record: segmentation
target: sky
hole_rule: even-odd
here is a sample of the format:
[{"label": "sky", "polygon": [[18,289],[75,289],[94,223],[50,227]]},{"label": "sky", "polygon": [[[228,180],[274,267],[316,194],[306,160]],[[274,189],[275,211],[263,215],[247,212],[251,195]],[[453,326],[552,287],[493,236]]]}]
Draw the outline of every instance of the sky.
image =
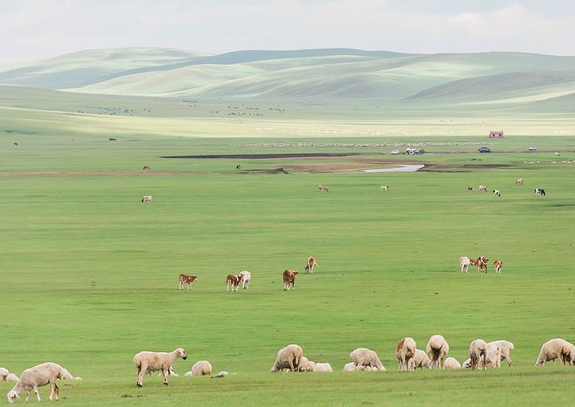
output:
[{"label": "sky", "polygon": [[88,49],[136,47],[156,47],[180,49],[212,54],[244,50],[286,50],[328,48],[350,48],[411,53],[449,53],[507,51],[559,55],[575,55],[575,1],[571,0],[66,0],[0,0],[0,64],[35,61]]}]

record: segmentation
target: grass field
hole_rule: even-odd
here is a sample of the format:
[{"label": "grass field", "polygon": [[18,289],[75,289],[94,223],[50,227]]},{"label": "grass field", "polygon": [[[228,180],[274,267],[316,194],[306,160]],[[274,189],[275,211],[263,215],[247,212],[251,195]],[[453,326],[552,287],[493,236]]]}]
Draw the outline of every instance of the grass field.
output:
[{"label": "grass field", "polygon": [[[511,406],[572,405],[573,367],[550,364],[540,369],[533,366],[542,343],[557,336],[575,342],[574,301],[575,282],[570,259],[574,253],[575,160],[573,123],[549,118],[540,125],[563,136],[535,136],[527,132],[495,141],[486,139],[484,123],[439,124],[435,132],[425,135],[427,118],[397,121],[408,134],[387,133],[385,122],[279,120],[246,121],[155,117],[110,117],[12,108],[0,110],[3,126],[0,153],[0,252],[1,365],[17,373],[44,361],[59,362],[84,381],[62,383],[62,404],[90,406],[187,405],[220,406],[351,406],[374,405],[397,406]],[[417,371],[412,374],[398,374],[393,348],[404,335],[413,337],[421,349],[436,332],[444,335],[451,347],[450,355],[463,362],[472,339],[508,339],[515,344],[513,367],[486,371]],[[182,345],[188,352],[188,361],[178,360],[174,367],[178,374],[166,389],[157,376],[144,378],[144,388],[136,388],[132,356],[140,350],[170,351]],[[332,363],[334,374],[269,374],[278,348],[297,342],[311,360]],[[376,349],[389,372],[346,374],[340,371],[355,347]],[[358,155],[326,158],[266,158],[170,159],[163,156],[247,154],[353,153]],[[238,373],[223,379],[182,377],[195,361],[207,358],[217,370]],[[233,294],[225,291],[225,275],[248,269],[254,274],[251,289]],[[483,255],[491,260],[488,274],[458,272],[458,257]],[[360,173],[359,168],[389,167],[404,163],[425,164],[432,170],[414,173]],[[419,157],[389,156],[389,150],[418,142],[430,153]],[[300,271],[294,292],[282,291],[281,272],[288,267]],[[178,292],[177,275],[183,271],[199,276],[191,291]],[[319,264],[314,275],[302,274],[306,258],[313,253]],[[466,189],[481,184],[501,191],[501,198]],[[496,258],[504,261],[502,275],[494,276],[491,264]],[[476,149],[485,143],[496,152],[480,155]],[[546,197],[532,195],[535,187],[546,188]],[[153,203],[141,204],[141,195],[154,195]],[[329,185],[330,192],[319,194],[317,185]],[[0,383],[0,390],[8,393],[13,383]],[[521,188],[513,183],[520,176],[526,182]],[[533,143],[540,149],[533,154],[526,151]],[[519,123],[517,129],[530,127],[528,120]],[[151,165],[151,174],[141,171],[143,165]],[[285,168],[289,174],[274,173],[275,168]],[[390,185],[388,193],[379,191],[382,184]]]}]

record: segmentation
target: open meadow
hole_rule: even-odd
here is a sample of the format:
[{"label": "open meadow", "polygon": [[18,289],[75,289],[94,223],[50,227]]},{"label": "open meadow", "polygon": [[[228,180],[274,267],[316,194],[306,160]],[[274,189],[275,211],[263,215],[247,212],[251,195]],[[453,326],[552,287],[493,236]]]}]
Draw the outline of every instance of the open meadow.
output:
[{"label": "open meadow", "polygon": [[[203,104],[193,116],[154,100],[79,96],[70,100],[27,97],[13,105],[2,100],[0,136],[0,365],[18,374],[27,368],[46,361],[58,362],[84,381],[61,381],[61,405],[83,406],[199,405],[204,406],[515,406],[571,406],[575,367],[550,363],[543,367],[534,367],[542,343],[558,336],[575,343],[575,279],[571,259],[575,253],[575,124],[564,117],[499,115],[492,122],[456,113],[441,120],[432,112],[410,119],[406,110],[384,119],[372,111],[365,114],[325,109],[317,117],[306,107],[260,118],[210,117],[209,112],[226,108]],[[432,334],[442,334],[450,344],[450,356],[464,362],[472,339],[506,339],[514,343],[513,365],[485,371],[427,371],[399,374],[393,348],[402,337],[412,336],[422,350]],[[158,375],[145,376],[143,388],[137,388],[133,355],[142,350],[171,351],[178,347],[187,349],[188,360],[177,360],[167,388]],[[269,373],[278,349],[297,342],[310,360],[331,363],[335,373]],[[376,350],[388,372],[342,372],[351,351],[361,346]],[[208,359],[216,371],[231,372],[227,378],[183,377],[195,361]],[[249,269],[254,275],[249,289],[226,293],[225,276]],[[458,258],[488,256],[488,273],[459,273]],[[284,293],[281,274],[286,268],[299,271],[293,291]],[[366,169],[387,169],[407,164],[426,165],[418,172],[362,172]],[[178,291],[178,273],[197,275],[191,290]],[[390,155],[392,149],[403,151],[412,144],[428,152],[422,156]],[[512,129],[503,139],[487,139],[491,125]],[[313,274],[304,274],[305,260],[313,254],[319,263]],[[493,260],[503,260],[501,275],[493,274]],[[8,393],[14,383],[1,382],[0,392]],[[478,154],[479,146],[491,147],[493,154]],[[534,196],[533,188],[544,188],[547,196]],[[153,195],[153,202],[141,203],[142,195]],[[329,192],[318,192],[318,184],[329,186]],[[487,185],[488,193],[477,191],[479,184]],[[43,404],[50,390],[42,387]],[[142,114],[152,105],[153,115]]]}]

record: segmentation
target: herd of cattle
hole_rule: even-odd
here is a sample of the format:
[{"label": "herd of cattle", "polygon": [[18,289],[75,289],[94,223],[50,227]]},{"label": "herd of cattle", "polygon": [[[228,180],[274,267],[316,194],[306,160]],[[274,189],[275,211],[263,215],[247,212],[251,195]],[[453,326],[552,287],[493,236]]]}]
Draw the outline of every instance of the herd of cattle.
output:
[{"label": "herd of cattle", "polygon": [[[466,256],[459,257],[459,264],[460,272],[468,272],[470,266],[476,266],[478,272],[488,273],[487,272],[489,258],[488,260],[485,256],[480,256],[476,259],[470,258]],[[500,274],[503,264],[502,260],[495,260],[493,263],[494,269],[496,274]]]},{"label": "herd of cattle", "polygon": [[[512,342],[505,340],[487,342],[482,339],[476,339],[470,342],[467,359],[461,363],[449,355],[449,345],[442,335],[435,334],[430,337],[424,351],[417,348],[415,340],[410,337],[404,337],[395,345],[395,356],[398,362],[400,372],[413,372],[417,369],[441,369],[452,370],[466,368],[474,370],[485,370],[489,368],[499,368],[504,360],[510,368],[512,363],[511,352],[515,347]],[[57,363],[46,362],[25,370],[20,377],[4,368],[0,368],[0,381],[16,381],[15,385],[7,394],[8,403],[13,404],[22,392],[27,392],[26,402],[32,391],[36,394],[37,400],[41,400],[38,388],[49,384],[51,388],[49,400],[58,400],[60,392],[56,382],[65,379],[82,380],[82,377],[75,377],[66,369]],[[164,385],[168,385],[168,376],[177,376],[172,367],[178,358],[187,359],[187,351],[181,347],[171,352],[141,351],[133,357],[137,378],[136,385],[142,388],[144,375],[159,371],[163,378]],[[296,344],[291,344],[279,350],[271,369],[272,373],[284,371],[295,372],[334,372],[329,362],[315,362],[304,356],[302,348]],[[564,365],[575,365],[575,345],[561,338],[554,338],[544,343],[541,347],[535,366],[543,366],[546,362],[558,360]],[[376,352],[367,348],[357,348],[350,353],[350,362],[343,366],[343,372],[372,371],[387,371]],[[212,364],[203,360],[195,363],[185,376],[212,376]],[[225,377],[229,373],[223,370],[214,377]]]}]

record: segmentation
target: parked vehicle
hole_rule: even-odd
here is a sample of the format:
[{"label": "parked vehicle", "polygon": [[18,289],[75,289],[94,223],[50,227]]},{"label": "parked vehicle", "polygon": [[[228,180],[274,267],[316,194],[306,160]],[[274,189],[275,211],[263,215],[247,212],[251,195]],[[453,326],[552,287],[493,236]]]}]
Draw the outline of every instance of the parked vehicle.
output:
[{"label": "parked vehicle", "polygon": [[490,153],[493,151],[490,148],[486,147],[481,147],[478,149],[479,153]]}]

